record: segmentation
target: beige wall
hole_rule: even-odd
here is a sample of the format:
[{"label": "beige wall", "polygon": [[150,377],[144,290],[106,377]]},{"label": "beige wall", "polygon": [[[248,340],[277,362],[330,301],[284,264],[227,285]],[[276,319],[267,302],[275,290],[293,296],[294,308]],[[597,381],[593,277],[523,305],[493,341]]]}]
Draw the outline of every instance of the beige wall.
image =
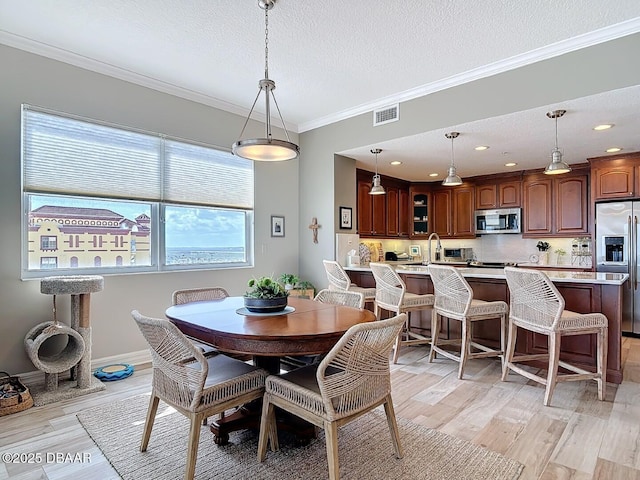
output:
[{"label": "beige wall", "polygon": [[[300,134],[300,145],[305,157],[300,163],[301,216],[317,216],[321,223],[336,224],[337,206],[333,204],[334,199],[345,198],[336,189],[343,188],[339,167],[345,163],[326,164],[336,154],[355,147],[366,146],[374,147],[384,140],[408,136],[435,129],[446,128],[477,120],[553,104],[602,92],[640,84],[640,63],[637,58],[640,47],[640,34],[635,34],[504,73],[439,92],[400,104],[399,121],[373,128],[369,113]],[[326,283],[321,259],[334,257],[334,234],[324,229],[321,245],[309,244],[301,231],[300,253],[300,275],[322,285]],[[415,61],[421,61],[418,54]]]},{"label": "beige wall", "polygon": [[[126,82],[0,45],[0,187],[0,247],[0,369],[15,373],[33,371],[34,367],[24,352],[23,342],[25,334],[35,324],[52,319],[51,297],[40,293],[38,280],[20,281],[21,206],[20,201],[20,104],[26,103],[96,119],[229,148],[241,130],[244,118]],[[103,358],[147,349],[130,315],[132,308],[149,315],[162,317],[175,289],[200,286],[223,285],[233,294],[243,294],[248,279],[255,275],[298,272],[299,195],[298,191],[299,161],[275,164],[256,163],[255,268],[218,271],[180,272],[106,276],[104,291],[92,295],[93,358]],[[270,238],[270,218],[272,214],[285,215],[287,235],[283,238]],[[69,319],[68,297],[59,297],[58,302],[58,319]],[[262,128],[254,125],[248,135],[262,135]],[[299,141],[295,134],[291,140]]]}]

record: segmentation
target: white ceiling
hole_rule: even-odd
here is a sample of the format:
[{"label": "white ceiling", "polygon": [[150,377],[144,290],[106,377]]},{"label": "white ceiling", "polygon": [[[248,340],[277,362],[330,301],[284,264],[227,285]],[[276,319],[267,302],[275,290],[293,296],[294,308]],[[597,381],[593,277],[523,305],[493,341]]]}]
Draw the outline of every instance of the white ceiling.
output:
[{"label": "white ceiling", "polygon": [[[351,0],[279,0],[269,15],[269,74],[278,86],[274,94],[290,130],[301,132],[390,104],[597,43],[640,31],[640,3],[636,0],[509,0],[413,0],[391,1]],[[264,13],[254,0],[36,0],[24,1],[0,0],[0,42],[244,115],[248,113],[264,73]],[[442,177],[451,157],[451,143],[443,135],[451,129],[462,133],[454,143],[455,161],[461,176],[504,171],[505,160],[518,161],[517,169],[539,168],[546,163],[555,138],[555,123],[544,115],[549,109],[564,108],[568,113],[558,121],[559,143],[569,163],[583,162],[587,157],[604,155],[604,149],[617,145],[627,151],[640,151],[640,86],[472,123],[339,153],[354,157],[360,167],[373,169],[372,146],[384,149],[379,158],[380,172],[411,180],[428,180],[427,173],[437,171]],[[602,121],[616,123],[614,129],[597,133],[590,129]],[[388,167],[391,158],[405,162],[399,168]],[[488,144],[491,149],[477,153],[472,147]]]}]

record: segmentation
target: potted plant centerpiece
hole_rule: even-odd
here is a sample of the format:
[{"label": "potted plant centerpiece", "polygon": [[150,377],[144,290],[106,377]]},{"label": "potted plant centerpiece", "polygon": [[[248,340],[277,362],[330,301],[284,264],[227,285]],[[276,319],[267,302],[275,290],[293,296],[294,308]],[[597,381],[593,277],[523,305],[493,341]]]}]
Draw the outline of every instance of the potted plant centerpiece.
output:
[{"label": "potted plant centerpiece", "polygon": [[248,283],[249,290],[244,293],[244,300],[245,308],[251,312],[256,313],[269,313],[283,311],[287,306],[287,301],[288,293],[281,284],[269,277],[264,276],[257,279],[253,277]]},{"label": "potted plant centerpiece", "polygon": [[284,273],[280,276],[279,280],[284,286],[285,290],[291,290],[295,289],[298,282],[299,282],[299,278],[296,275],[292,274]]}]

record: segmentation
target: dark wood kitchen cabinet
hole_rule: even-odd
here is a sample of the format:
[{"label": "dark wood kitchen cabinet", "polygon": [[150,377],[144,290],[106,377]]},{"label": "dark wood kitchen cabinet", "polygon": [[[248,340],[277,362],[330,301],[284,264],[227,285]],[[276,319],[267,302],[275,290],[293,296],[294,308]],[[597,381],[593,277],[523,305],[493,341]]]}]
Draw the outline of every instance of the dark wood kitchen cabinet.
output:
[{"label": "dark wood kitchen cabinet", "polygon": [[554,177],[550,177],[543,174],[526,175],[523,184],[523,237],[563,236],[563,237],[589,233],[588,213],[589,209],[588,194],[589,177],[583,168],[579,170]]},{"label": "dark wood kitchen cabinet", "polygon": [[614,199],[627,199],[640,197],[640,152],[628,154],[593,158],[588,159],[591,165],[591,175],[592,179],[591,186],[592,193],[595,201]]},{"label": "dark wood kitchen cabinet", "polygon": [[476,201],[475,206],[476,210],[503,208],[516,208],[521,206],[521,200],[522,182],[517,180],[503,182],[480,184],[476,185]]},{"label": "dark wood kitchen cabinet", "polygon": [[475,200],[475,190],[473,185],[463,185],[456,187],[438,187],[432,191],[432,232],[436,233],[442,238],[475,238],[474,218]]},{"label": "dark wood kitchen cabinet", "polygon": [[431,187],[420,185],[412,185],[409,192],[410,214],[410,238],[421,238],[426,237],[432,232],[431,220],[432,200]]},{"label": "dark wood kitchen cabinet", "polygon": [[452,236],[453,232],[452,223],[452,207],[451,203],[452,193],[452,188],[447,188],[445,189],[437,189],[432,192],[432,220],[431,218],[432,232],[436,233],[442,238]]},{"label": "dark wood kitchen cabinet", "polygon": [[373,173],[359,169],[356,176],[357,180],[357,230],[361,237],[407,237],[409,232],[409,183],[387,177],[383,177],[381,182],[387,193],[382,195],[370,195]]}]

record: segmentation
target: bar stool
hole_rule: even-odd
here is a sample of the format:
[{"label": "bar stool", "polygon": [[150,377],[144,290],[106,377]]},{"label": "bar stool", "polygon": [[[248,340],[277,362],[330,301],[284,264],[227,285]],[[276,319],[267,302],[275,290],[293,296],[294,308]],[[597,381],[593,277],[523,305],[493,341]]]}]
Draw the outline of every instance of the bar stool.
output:
[{"label": "bar stool", "polygon": [[411,330],[410,317],[410,312],[432,308],[435,298],[433,294],[415,294],[406,291],[406,286],[401,278],[389,264],[371,262],[370,267],[376,281],[375,314],[379,321],[382,309],[393,312],[397,315],[407,312],[407,320],[395,343],[392,362],[396,365],[400,346],[407,345],[431,344],[430,338]]},{"label": "bar stool", "polygon": [[[565,300],[544,272],[536,270],[506,267],[505,273],[510,294],[509,334],[502,376],[504,382],[510,370],[545,386],[544,406],[549,406],[556,383],[564,381],[595,380],[598,386],[598,399],[604,401],[606,390],[606,374],[608,335],[608,319],[601,313],[592,313],[582,314],[565,310]],[[584,370],[559,359],[562,336],[597,334],[597,364],[595,373]],[[548,336],[548,354],[514,355],[516,341],[517,327]],[[548,373],[546,379],[524,369],[515,363],[542,359],[548,360]],[[558,374],[559,366],[574,373]]]},{"label": "bar stool", "polygon": [[[467,360],[473,358],[483,358],[501,356],[504,363],[505,335],[505,328],[508,309],[507,304],[502,301],[484,301],[473,298],[473,291],[458,269],[448,266],[431,264],[428,268],[432,282],[434,286],[435,298],[434,310],[432,320],[432,341],[429,362],[433,361],[437,353],[455,361],[459,362],[458,378],[462,380]],[[474,322],[500,318],[500,349],[496,350],[473,341],[472,326]],[[462,328],[462,335],[461,340],[439,340],[442,317],[460,321]],[[449,345],[460,344],[460,354],[456,355],[450,351],[442,349],[439,345]],[[480,351],[473,352],[472,348]]]},{"label": "bar stool", "polygon": [[376,288],[362,287],[352,283],[348,275],[341,265],[337,261],[323,260],[324,266],[329,284],[329,290],[353,291],[362,293],[365,298],[365,304],[375,302]]}]

